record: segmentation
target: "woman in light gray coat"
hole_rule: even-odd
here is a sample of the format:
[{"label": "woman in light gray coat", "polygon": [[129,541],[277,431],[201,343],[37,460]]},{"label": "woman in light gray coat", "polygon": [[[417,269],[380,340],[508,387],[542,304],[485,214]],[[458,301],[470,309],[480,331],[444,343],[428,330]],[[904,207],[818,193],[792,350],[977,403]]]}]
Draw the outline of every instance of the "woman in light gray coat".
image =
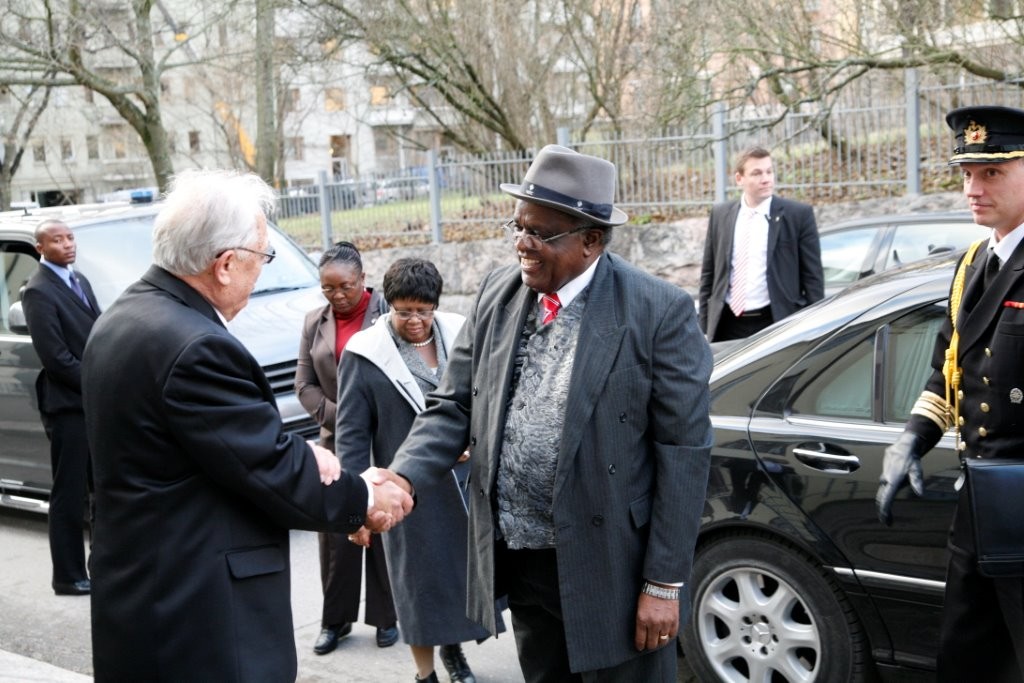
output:
[{"label": "woman in light gray coat", "polygon": [[[387,270],[382,290],[392,312],[380,318],[375,325],[352,336],[342,355],[338,372],[336,450],[345,470],[360,472],[371,466],[387,467],[406,436],[416,415],[424,409],[424,396],[436,387],[444,372],[448,352],[464,320],[462,316],[436,311],[442,288],[442,278],[432,263],[421,259],[399,259]],[[461,463],[439,484],[418,492],[415,512],[403,523],[382,536],[402,635],[410,646],[417,669],[416,680],[436,681],[433,646],[441,645],[441,657],[452,681],[475,682],[459,643],[486,638],[489,633],[466,617],[467,515],[463,489],[468,471],[467,463]],[[364,529],[349,538],[358,544],[378,542]],[[464,444],[452,445],[461,451]]]}]

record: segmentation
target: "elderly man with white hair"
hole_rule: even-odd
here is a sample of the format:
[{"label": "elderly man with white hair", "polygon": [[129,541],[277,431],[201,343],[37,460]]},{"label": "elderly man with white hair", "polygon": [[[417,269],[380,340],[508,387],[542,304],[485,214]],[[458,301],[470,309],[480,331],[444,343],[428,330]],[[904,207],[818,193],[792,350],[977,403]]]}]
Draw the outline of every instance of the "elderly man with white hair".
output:
[{"label": "elderly man with white hair", "polygon": [[376,485],[342,470],[335,455],[284,431],[271,388],[257,361],[224,326],[244,308],[263,266],[274,259],[266,221],[274,206],[274,192],[257,176],[220,171],[190,171],[178,176],[155,222],[153,266],[98,319],[83,355],[83,383],[87,435],[94,458],[96,517],[92,561],[92,624],[94,671],[96,681],[294,680],[297,669],[290,601],[289,531],[294,528],[352,533],[363,525],[382,532],[412,508],[412,499],[393,485]]}]

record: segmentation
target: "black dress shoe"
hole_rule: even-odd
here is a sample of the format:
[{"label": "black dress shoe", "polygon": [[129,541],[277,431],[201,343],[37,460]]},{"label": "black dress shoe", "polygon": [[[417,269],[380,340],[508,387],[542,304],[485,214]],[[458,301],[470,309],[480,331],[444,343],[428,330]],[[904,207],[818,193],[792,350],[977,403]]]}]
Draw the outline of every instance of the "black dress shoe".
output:
[{"label": "black dress shoe", "polygon": [[397,642],[399,635],[399,631],[396,624],[392,624],[391,626],[384,628],[377,628],[376,635],[376,643],[379,648],[384,648],[392,646]]},{"label": "black dress shoe", "polygon": [[418,674],[416,675],[414,680],[418,682],[425,683],[440,683],[436,675],[436,672],[432,672],[429,676],[425,678],[420,678]]},{"label": "black dress shoe", "polygon": [[464,655],[460,644],[456,643],[451,645],[445,645],[440,647],[440,655],[442,662],[449,674],[451,683],[476,683],[476,679],[469,667]]},{"label": "black dress shoe", "polygon": [[335,650],[340,640],[350,634],[352,629],[352,625],[350,622],[334,627],[323,628],[320,633],[313,649],[317,655],[323,655]]},{"label": "black dress shoe", "polygon": [[52,585],[55,595],[61,595],[78,596],[89,595],[91,591],[91,584],[90,580],[86,579],[67,583],[54,581]]}]

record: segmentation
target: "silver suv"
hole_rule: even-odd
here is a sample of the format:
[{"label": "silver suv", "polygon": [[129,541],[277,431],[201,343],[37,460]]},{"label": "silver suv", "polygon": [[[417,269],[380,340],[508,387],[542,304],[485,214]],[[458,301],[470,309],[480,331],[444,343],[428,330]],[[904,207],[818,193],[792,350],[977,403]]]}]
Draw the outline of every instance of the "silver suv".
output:
[{"label": "silver suv", "polygon": [[[21,308],[20,290],[38,266],[33,229],[43,218],[58,217],[73,229],[78,246],[76,268],[88,277],[102,309],[106,310],[123,290],[145,272],[152,260],[152,227],[159,205],[134,206],[123,204],[38,209],[0,213],[0,258],[4,277],[0,281],[0,505],[47,511],[51,481],[49,446],[38,414],[35,381],[42,366],[31,344]],[[323,303],[316,266],[298,246],[272,225],[269,235],[277,257],[263,268],[247,307],[227,325],[257,359],[272,384],[285,427],[312,439],[318,436],[318,427],[298,402],[293,389],[302,322],[305,313]]]}]

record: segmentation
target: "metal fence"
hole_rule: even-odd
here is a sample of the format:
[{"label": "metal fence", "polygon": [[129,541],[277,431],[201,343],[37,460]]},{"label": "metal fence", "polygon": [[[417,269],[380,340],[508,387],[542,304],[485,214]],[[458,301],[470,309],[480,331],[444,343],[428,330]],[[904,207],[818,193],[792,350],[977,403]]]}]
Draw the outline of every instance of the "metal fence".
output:
[{"label": "metal fence", "polygon": [[[573,139],[570,129],[559,130],[559,143],[615,162],[619,173],[617,201],[636,223],[664,222],[683,216],[704,214],[712,203],[726,199],[735,190],[730,163],[740,150],[755,143],[773,150],[778,192],[814,204],[947,190],[959,187],[959,175],[946,164],[953,142],[943,117],[952,108],[973,104],[1000,104],[1024,108],[1024,91],[1020,79],[1006,82],[961,79],[951,85],[909,70],[863,80],[827,107],[807,108],[783,116],[749,107],[727,111],[720,105],[710,112],[706,124],[653,136],[604,135],[593,131],[584,139]],[[519,184],[534,154],[495,152],[484,155],[430,155],[426,166],[408,169],[404,175],[328,181],[325,174],[318,185],[300,189],[306,193],[281,198],[280,224],[303,245],[311,249],[343,238],[357,243],[362,249],[497,236],[497,226],[513,212],[514,200],[499,191],[500,183]]]}]

